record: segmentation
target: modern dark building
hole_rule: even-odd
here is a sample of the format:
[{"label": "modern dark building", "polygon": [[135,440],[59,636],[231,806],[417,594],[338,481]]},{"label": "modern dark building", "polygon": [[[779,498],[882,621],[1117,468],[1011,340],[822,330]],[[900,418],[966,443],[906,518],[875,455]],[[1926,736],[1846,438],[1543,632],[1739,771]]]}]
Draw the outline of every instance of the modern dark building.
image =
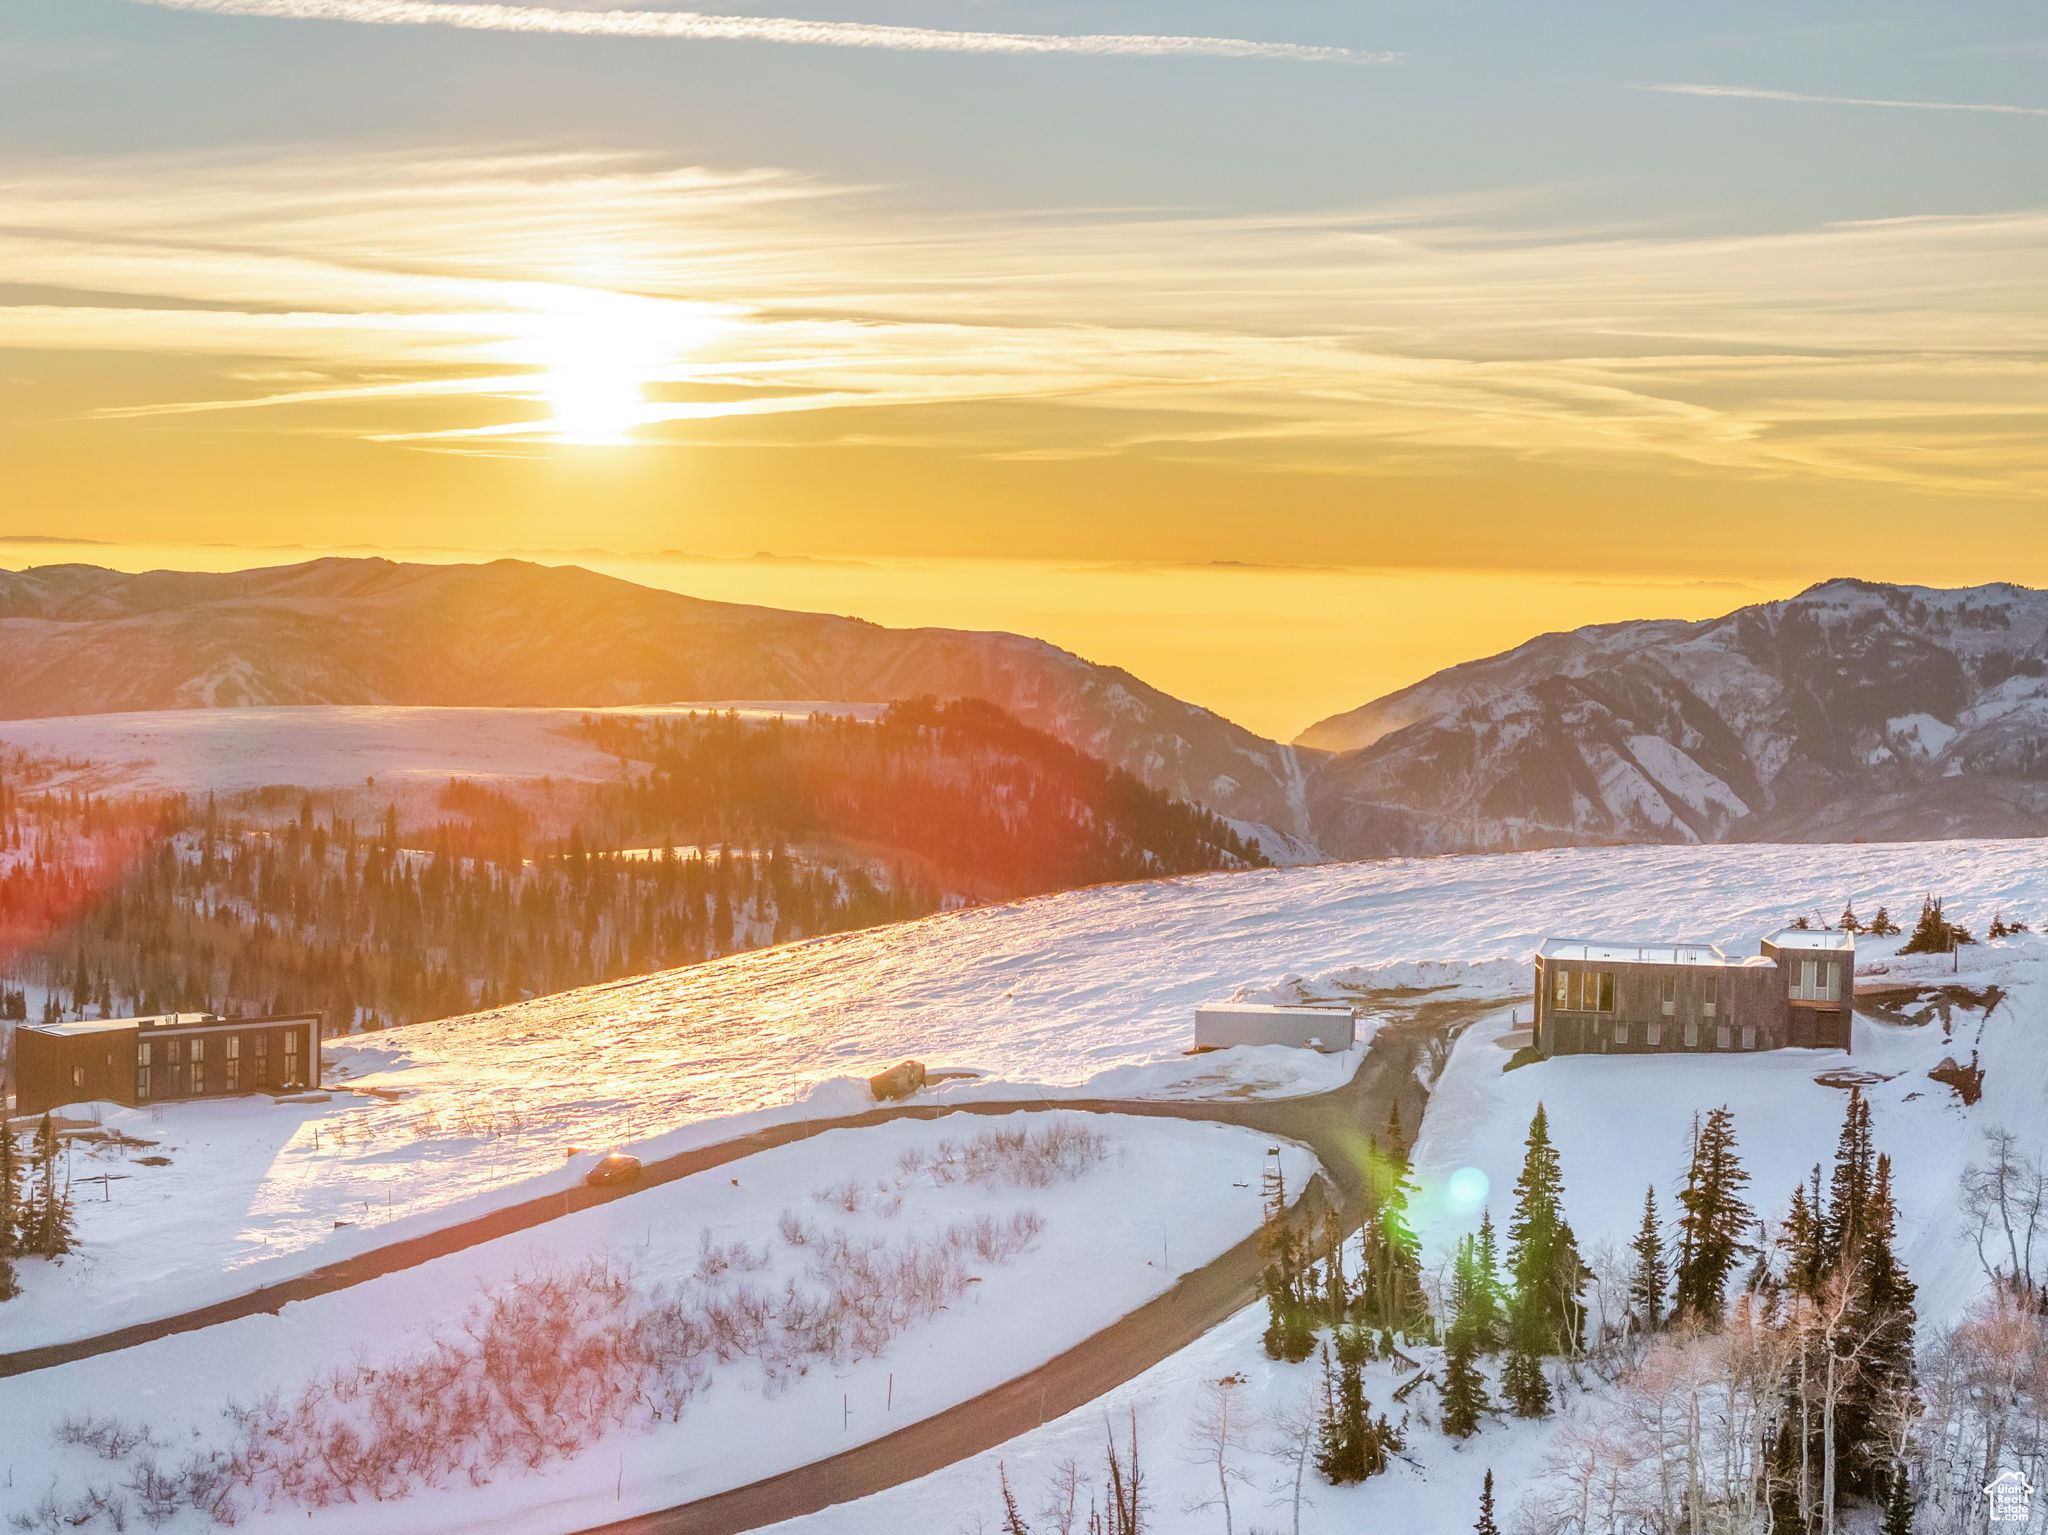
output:
[{"label": "modern dark building", "polygon": [[136,1107],[151,1103],[299,1090],[320,1083],[321,1018],[317,1013],[268,1018],[221,1018],[207,1013],[182,1013],[151,1017],[18,1025],[14,1038],[15,1114],[38,1114],[64,1104],[98,1100]]},{"label": "modern dark building", "polygon": [[1854,971],[1854,936],[1849,933],[1787,929],[1764,940],[1757,957],[1731,958],[1710,944],[1554,939],[1544,942],[1536,958],[1534,1047],[1543,1054],[1752,1051],[1791,1048],[1850,1049]]}]

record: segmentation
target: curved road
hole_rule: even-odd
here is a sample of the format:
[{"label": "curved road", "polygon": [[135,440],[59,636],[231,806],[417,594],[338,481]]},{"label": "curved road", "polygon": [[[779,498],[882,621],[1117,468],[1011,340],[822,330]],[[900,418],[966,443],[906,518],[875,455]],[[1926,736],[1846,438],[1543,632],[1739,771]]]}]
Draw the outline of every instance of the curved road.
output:
[{"label": "curved road", "polygon": [[[25,1373],[244,1317],[345,1288],[593,1206],[829,1130],[958,1113],[998,1115],[1059,1109],[1233,1123],[1308,1144],[1320,1158],[1348,1227],[1360,1219],[1366,1188],[1364,1146],[1397,1104],[1412,1136],[1428,1098],[1417,1070],[1424,1047],[1485,1009],[1475,1005],[1433,1002],[1382,1028],[1352,1081],[1328,1093],[1289,1099],[1204,1101],[1063,1099],[892,1106],[850,1116],[790,1123],[649,1163],[637,1183],[615,1188],[577,1188],[528,1200],[422,1236],[404,1240],[202,1308],[65,1343],[0,1354],[0,1376]],[[894,1486],[980,1453],[1108,1392],[1197,1340],[1255,1298],[1259,1261],[1255,1234],[1102,1331],[1037,1368],[962,1404],[824,1460],[663,1511],[608,1524],[584,1535],[735,1535]],[[1323,1187],[1312,1184],[1296,1209],[1324,1203]]]}]

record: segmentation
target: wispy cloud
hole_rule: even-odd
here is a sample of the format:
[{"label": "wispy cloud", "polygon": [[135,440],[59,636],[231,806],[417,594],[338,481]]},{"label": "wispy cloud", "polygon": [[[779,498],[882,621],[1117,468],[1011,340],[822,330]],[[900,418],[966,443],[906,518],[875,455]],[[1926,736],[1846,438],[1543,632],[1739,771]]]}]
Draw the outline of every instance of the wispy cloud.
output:
[{"label": "wispy cloud", "polygon": [[170,156],[6,168],[0,179],[0,268],[38,300],[0,306],[0,347],[164,359],[182,381],[109,397],[99,416],[156,419],[151,429],[326,434],[400,442],[415,449],[547,453],[563,441],[728,445],[908,438],[983,457],[1133,457],[1345,475],[1417,472],[1504,458],[2028,497],[2048,489],[2038,443],[2048,408],[2048,212],[1891,219],[1716,239],[1537,225],[1520,201],[1449,200],[1235,216],[1184,210],[1081,210],[941,215],[907,209],[884,194],[769,170],[713,173],[638,156],[600,153],[475,156],[411,153],[232,159]]},{"label": "wispy cloud", "polygon": [[1634,86],[1638,90],[1706,97],[1750,99],[1785,102],[1934,111],[2048,117],[2048,107],[1992,103],[1947,102],[1839,96],[1743,87],[1682,83],[1659,83]]},{"label": "wispy cloud", "polygon": [[1154,35],[1006,33],[662,10],[583,10],[485,3],[438,3],[434,0],[137,0],[164,8],[236,16],[333,21],[377,25],[426,25],[476,30],[653,39],[761,41],[889,50],[982,53],[1237,57],[1319,62],[1392,63],[1399,55],[1337,47],[1221,37]]}]

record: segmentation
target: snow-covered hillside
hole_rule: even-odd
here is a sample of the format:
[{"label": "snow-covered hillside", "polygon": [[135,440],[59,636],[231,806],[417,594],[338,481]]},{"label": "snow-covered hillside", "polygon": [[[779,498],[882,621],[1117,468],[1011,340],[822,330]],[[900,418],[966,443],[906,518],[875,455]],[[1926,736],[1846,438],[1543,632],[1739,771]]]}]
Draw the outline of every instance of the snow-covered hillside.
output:
[{"label": "snow-covered hillside", "polygon": [[1092,889],[813,941],[330,1045],[331,1069],[347,1082],[391,1095],[308,1106],[203,1103],[108,1114],[172,1165],[142,1166],[134,1149],[80,1150],[78,1171],[125,1173],[109,1200],[80,1206],[87,1254],[57,1269],[28,1265],[29,1295],[8,1304],[4,1320],[23,1346],[169,1312],[559,1184],[565,1147],[624,1144],[657,1153],[723,1140],[765,1120],[842,1113],[865,1102],[860,1076],[905,1058],[986,1073],[942,1088],[956,1098],[1083,1091],[1104,1096],[1306,1091],[1330,1085],[1347,1062],[1276,1048],[1187,1058],[1195,1003],[1230,994],[1356,996],[1384,1009],[1390,988],[1439,987],[1504,1002],[1524,994],[1534,944],[1556,931],[1717,941],[1742,951],[1795,913],[1838,913],[1845,899],[1909,916],[1926,890],[1947,894],[1952,916],[1981,930],[1993,914],[2048,916],[2048,857],[2038,842],[1596,849],[1270,870]]},{"label": "snow-covered hillside", "polygon": [[[1753,1207],[1775,1226],[1794,1187],[1815,1164],[1830,1165],[1853,1080],[1870,1099],[1875,1147],[1893,1158],[1900,1209],[1899,1252],[1915,1285],[1923,1340],[1959,1319],[1989,1288],[1958,1203],[1963,1173],[1993,1128],[2016,1132],[2022,1157],[2048,1162],[2048,940],[2031,933],[1965,950],[1959,970],[1948,956],[1889,957],[1899,940],[1864,943],[1858,970],[1867,1001],[1854,1026],[1853,1052],[1791,1051],[1729,1056],[1565,1057],[1508,1070],[1505,1017],[1466,1030],[1436,1088],[1414,1156],[1421,1194],[1415,1207],[1428,1268],[1441,1274],[1458,1236],[1475,1228],[1485,1208],[1505,1227],[1531,1115],[1543,1104],[1561,1157],[1567,1215],[1594,1267],[1622,1277],[1648,1184],[1673,1216],[1694,1114],[1731,1106]],[[912,1483],[775,1527],[780,1535],[867,1535],[870,1531],[996,1528],[1000,1466],[1031,1515],[1071,1460],[1093,1474],[1098,1497],[1105,1423],[1121,1431],[1136,1411],[1154,1514],[1177,1535],[1223,1531],[1214,1464],[1204,1460],[1198,1416],[1219,1381],[1231,1381],[1244,1432],[1232,1454],[1236,1527],[1292,1529],[1294,1473],[1284,1422],[1320,1389],[1316,1365],[1276,1363],[1264,1354],[1260,1305],[1103,1399],[1018,1439]],[[1367,1396],[1398,1423],[1413,1409],[1406,1450],[1383,1475],[1356,1487],[1330,1487],[1310,1470],[1298,1528],[1307,1535],[1387,1528],[1443,1535],[1472,1528],[1485,1472],[1493,1472],[1503,1528],[1511,1528],[1524,1498],[1560,1478],[1556,1456],[1612,1397],[1597,1371],[1553,1372],[1562,1410],[1535,1423],[1498,1413],[1462,1443],[1420,1420],[1436,1400],[1427,1388],[1404,1406],[1392,1393],[1415,1372],[1378,1363],[1367,1370]],[[1928,1072],[1951,1060],[1982,1069],[1982,1097],[1973,1103]],[[1419,1362],[1435,1367],[1439,1351],[1418,1347]]]},{"label": "snow-covered hillside", "polygon": [[805,717],[814,712],[872,717],[880,706],[826,702],[712,702],[594,709],[319,705],[166,710],[0,721],[0,747],[14,747],[45,764],[38,786],[112,794],[175,792],[224,795],[276,785],[307,789],[381,788],[385,797],[422,782],[438,789],[448,778],[602,780],[617,777],[620,765],[577,732],[586,716],[612,714],[652,717],[733,710],[747,717]]},{"label": "snow-covered hillside", "polygon": [[[548,1535],[704,1496],[876,1438],[990,1389],[1077,1344],[1240,1240],[1257,1227],[1268,1137],[1231,1126],[1052,1112],[999,1121],[958,1116],[826,1133],[303,1304],[0,1383],[0,1515],[28,1518],[50,1488],[64,1509],[149,1461],[173,1470],[194,1454],[234,1449],[251,1474],[226,1494],[239,1529],[356,1535]],[[537,1370],[528,1407],[553,1388],[537,1433],[513,1411],[468,1421],[454,1404],[467,1391],[500,1392]],[[587,1359],[567,1342],[623,1333],[628,1318],[664,1344],[658,1357]],[[146,1433],[122,1453],[63,1439],[66,1423]],[[286,1408],[241,1439],[225,1411],[275,1394]],[[189,1506],[150,1527],[188,1533],[217,1527]],[[1291,1187],[1306,1180],[1314,1157],[1290,1144],[1280,1160]],[[328,1434],[343,1424],[363,1436],[346,1451]],[[130,1528],[142,1523],[143,1503],[128,1490]]]}]

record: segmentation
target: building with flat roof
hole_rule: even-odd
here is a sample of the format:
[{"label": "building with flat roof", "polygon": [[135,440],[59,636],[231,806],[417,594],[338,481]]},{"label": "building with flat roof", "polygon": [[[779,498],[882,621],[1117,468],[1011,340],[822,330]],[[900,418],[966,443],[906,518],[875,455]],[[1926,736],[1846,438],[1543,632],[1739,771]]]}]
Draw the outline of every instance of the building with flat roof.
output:
[{"label": "building with flat roof", "polygon": [[1212,1002],[1196,1006],[1195,1050],[1204,1051],[1242,1045],[1281,1044],[1333,1053],[1351,1049],[1357,1036],[1354,1010],[1346,1003],[1277,1004],[1248,1002]]},{"label": "building with flat roof", "polygon": [[1784,929],[1763,940],[1758,955],[1732,958],[1715,945],[1685,942],[1555,938],[1541,945],[1535,963],[1535,1016],[1532,1044],[1541,1054],[1747,1051],[1792,1048],[1850,1049],[1854,971],[1854,935],[1822,930]]},{"label": "building with flat roof", "polygon": [[145,1017],[18,1025],[14,1038],[15,1114],[38,1114],[68,1103],[103,1101],[129,1106],[263,1092],[291,1092],[319,1085],[321,1021],[318,1013],[262,1018],[222,1018],[209,1013],[174,1013]]}]

